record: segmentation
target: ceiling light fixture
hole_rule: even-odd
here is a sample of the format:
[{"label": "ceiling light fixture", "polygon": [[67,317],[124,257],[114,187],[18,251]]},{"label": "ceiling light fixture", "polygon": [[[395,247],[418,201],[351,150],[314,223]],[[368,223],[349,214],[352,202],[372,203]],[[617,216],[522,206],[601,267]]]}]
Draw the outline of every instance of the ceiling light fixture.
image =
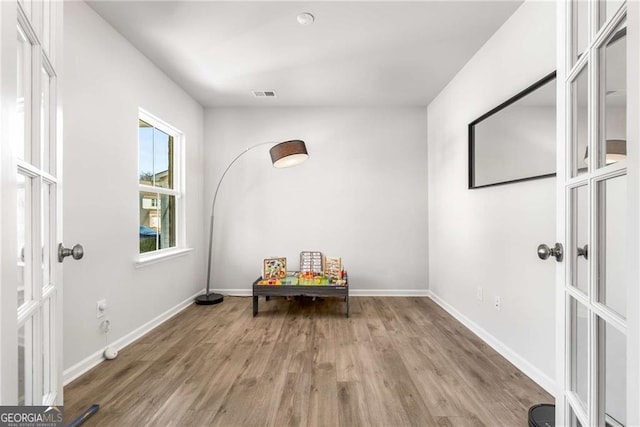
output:
[{"label": "ceiling light fixture", "polygon": [[297,20],[299,24],[304,26],[311,25],[314,21],[315,20],[314,16],[310,13],[302,13],[298,15],[297,16]]}]

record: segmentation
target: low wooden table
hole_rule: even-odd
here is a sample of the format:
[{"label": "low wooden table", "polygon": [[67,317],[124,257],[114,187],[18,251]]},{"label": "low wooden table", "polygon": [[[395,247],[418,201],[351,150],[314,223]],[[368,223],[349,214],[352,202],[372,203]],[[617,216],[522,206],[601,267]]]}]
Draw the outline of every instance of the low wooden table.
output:
[{"label": "low wooden table", "polygon": [[349,318],[349,294],[348,279],[345,274],[346,284],[338,286],[330,285],[259,285],[258,282],[263,279],[260,277],[253,282],[253,316],[256,316],[258,312],[258,305],[259,297],[264,296],[268,301],[271,296],[301,296],[324,297],[339,297],[344,298],[346,309],[346,317]]}]

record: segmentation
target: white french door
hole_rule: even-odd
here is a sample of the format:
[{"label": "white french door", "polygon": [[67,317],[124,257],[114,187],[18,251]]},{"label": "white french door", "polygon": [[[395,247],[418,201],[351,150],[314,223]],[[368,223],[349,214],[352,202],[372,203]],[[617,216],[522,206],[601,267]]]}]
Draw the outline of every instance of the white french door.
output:
[{"label": "white french door", "polygon": [[0,151],[3,159],[0,165],[2,189],[1,238],[1,273],[2,277],[0,314],[2,319],[0,326],[0,403],[4,405],[37,405],[62,404],[62,298],[61,287],[62,269],[57,257],[57,244],[61,239],[61,111],[58,93],[61,36],[62,2],[21,0],[0,2],[0,41],[2,48],[0,61],[1,109]]},{"label": "white french door", "polygon": [[628,394],[628,354],[629,332],[638,329],[629,327],[629,311],[639,309],[628,297],[629,287],[639,285],[631,283],[629,274],[630,220],[627,205],[630,199],[639,197],[629,192],[628,171],[627,150],[636,151],[639,141],[629,138],[628,125],[639,120],[629,114],[629,96],[638,96],[628,91],[628,64],[630,56],[640,54],[629,49],[627,32],[630,24],[637,25],[637,20],[627,20],[627,2],[615,0],[574,0],[559,3],[558,106],[558,173],[557,177],[558,241],[565,242],[564,261],[559,263],[556,277],[558,317],[557,335],[559,379],[562,390],[557,399],[557,424],[571,426],[627,426],[636,396]]}]

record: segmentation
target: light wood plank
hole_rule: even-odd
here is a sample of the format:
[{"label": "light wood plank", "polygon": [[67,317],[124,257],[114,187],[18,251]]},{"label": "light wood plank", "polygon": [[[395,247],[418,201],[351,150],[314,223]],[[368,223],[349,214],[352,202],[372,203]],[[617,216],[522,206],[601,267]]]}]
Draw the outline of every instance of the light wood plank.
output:
[{"label": "light wood plank", "polygon": [[351,297],[351,318],[345,318],[343,300],[330,298],[286,300],[280,297],[260,302],[260,313],[253,318],[251,298],[227,297],[221,305],[189,307],[122,351],[117,359],[102,363],[65,387],[65,413],[68,422],[93,403],[99,403],[102,409],[84,425],[132,425],[255,426],[526,426],[527,408],[536,403],[554,402],[548,394],[428,298],[397,298]]}]

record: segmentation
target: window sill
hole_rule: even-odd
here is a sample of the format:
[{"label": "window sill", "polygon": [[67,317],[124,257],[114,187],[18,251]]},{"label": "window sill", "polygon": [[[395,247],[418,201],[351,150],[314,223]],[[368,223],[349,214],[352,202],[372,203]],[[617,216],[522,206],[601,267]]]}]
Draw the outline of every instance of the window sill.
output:
[{"label": "window sill", "polygon": [[194,250],[193,248],[180,248],[166,251],[158,254],[146,255],[141,255],[138,260],[134,262],[135,268],[139,268],[165,261],[171,259],[179,257],[186,255]]}]

